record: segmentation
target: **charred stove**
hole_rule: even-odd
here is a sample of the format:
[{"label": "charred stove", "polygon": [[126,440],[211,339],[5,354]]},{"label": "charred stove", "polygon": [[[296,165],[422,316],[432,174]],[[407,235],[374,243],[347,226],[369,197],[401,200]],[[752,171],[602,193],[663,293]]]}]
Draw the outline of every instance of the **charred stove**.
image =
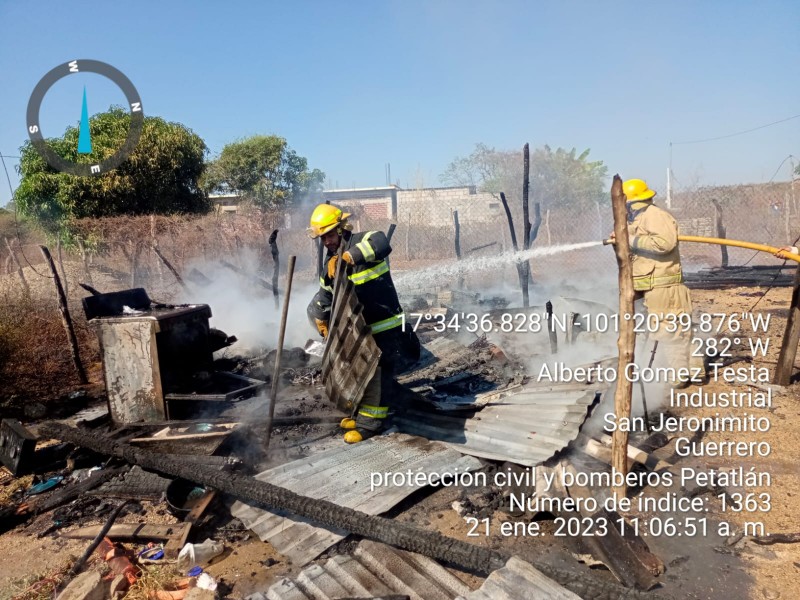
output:
[{"label": "charred stove", "polygon": [[100,341],[102,360],[111,418],[118,423],[151,422],[174,418],[188,402],[215,402],[236,400],[254,395],[266,383],[235,374],[213,370],[213,352],[232,344],[236,339],[210,327],[211,308],[207,305],[168,305],[153,303],[143,288],[93,295],[82,299],[87,320],[95,325]]}]

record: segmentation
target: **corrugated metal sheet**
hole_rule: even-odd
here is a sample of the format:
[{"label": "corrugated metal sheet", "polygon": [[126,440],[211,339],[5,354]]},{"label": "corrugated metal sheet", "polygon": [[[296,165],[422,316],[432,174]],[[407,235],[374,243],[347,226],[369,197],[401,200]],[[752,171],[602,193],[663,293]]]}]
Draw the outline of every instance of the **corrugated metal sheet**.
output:
[{"label": "corrugated metal sheet", "polygon": [[528,466],[534,466],[548,459],[575,439],[597,395],[606,389],[605,384],[578,386],[573,384],[561,386],[548,384],[543,386],[525,386],[504,397],[489,396],[485,406],[473,415],[462,417],[411,411],[394,421],[402,431],[447,443],[461,453],[495,460],[508,461]]},{"label": "corrugated metal sheet", "polygon": [[322,361],[322,376],[328,398],[341,410],[348,412],[359,403],[368,383],[376,371],[381,354],[361,313],[363,307],[358,301],[353,283],[347,278],[343,260],[338,260],[337,265],[338,269],[334,285],[334,302],[329,323],[329,334]]},{"label": "corrugated metal sheet", "polygon": [[512,557],[503,568],[495,571],[486,579],[480,589],[463,595],[455,600],[580,600],[580,597],[564,588],[544,575],[528,563],[516,557]]},{"label": "corrugated metal sheet", "polygon": [[[404,473],[408,471],[440,474],[476,470],[481,466],[477,459],[463,455],[439,443],[404,434],[395,433],[376,437],[352,446],[345,445],[262,472],[256,477],[308,497],[326,500],[373,515],[385,512],[419,488],[413,485],[386,485],[371,489],[371,473]],[[321,528],[286,515],[255,508],[237,501],[231,508],[232,515],[239,519],[263,541],[267,541],[279,552],[299,565],[306,564],[332,545],[344,538],[348,532]]]},{"label": "corrugated metal sheet", "polygon": [[469,587],[433,560],[421,555],[395,549],[386,545],[366,540],[358,545],[352,556],[338,555],[319,565],[314,565],[304,569],[295,580],[284,578],[273,584],[266,593],[258,593],[248,596],[245,600],[333,600],[345,598],[369,598],[385,595],[400,594],[407,595],[413,600],[452,600],[457,596],[471,593]]}]

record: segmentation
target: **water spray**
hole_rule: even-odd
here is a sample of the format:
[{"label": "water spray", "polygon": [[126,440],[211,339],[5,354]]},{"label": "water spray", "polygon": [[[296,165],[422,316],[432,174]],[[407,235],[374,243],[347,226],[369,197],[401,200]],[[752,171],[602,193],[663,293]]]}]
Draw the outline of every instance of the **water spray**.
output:
[{"label": "water spray", "polygon": [[597,241],[542,247],[514,252],[505,252],[497,255],[471,258],[436,265],[425,270],[401,273],[394,276],[395,285],[398,290],[410,290],[441,285],[443,280],[460,277],[471,272],[493,270],[519,263],[535,258],[550,256],[582,249],[600,246],[603,242]]}]

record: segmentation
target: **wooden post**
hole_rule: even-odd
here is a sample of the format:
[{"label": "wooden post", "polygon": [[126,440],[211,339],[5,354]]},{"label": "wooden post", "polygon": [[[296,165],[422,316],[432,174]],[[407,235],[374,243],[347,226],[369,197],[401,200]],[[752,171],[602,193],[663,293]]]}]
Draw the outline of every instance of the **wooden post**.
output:
[{"label": "wooden post", "polygon": [[170,271],[174,276],[183,289],[188,292],[189,290],[179,273],[165,257],[157,247],[153,246],[153,250],[159,258]]},{"label": "wooden post", "polygon": [[551,301],[547,301],[545,306],[546,310],[546,317],[551,354],[556,354],[558,350],[557,333],[556,333],[553,321],[553,306]]},{"label": "wooden post", "polygon": [[410,261],[411,259],[410,251],[409,238],[411,227],[411,212],[409,209],[408,214],[407,225],[405,235],[405,251],[406,261]]},{"label": "wooden post", "polygon": [[67,305],[66,296],[51,254],[46,246],[40,246],[40,250],[49,266],[54,279],[57,294],[59,310],[61,314],[62,322],[66,331],[74,364],[78,374],[79,382],[86,385],[88,381],[80,359],[79,348],[73,325]]},{"label": "wooden post", "polygon": [[[456,209],[453,213],[453,217],[455,229],[455,239],[454,237],[455,252],[457,260],[461,260],[462,256],[461,254],[460,239],[460,225],[458,216],[458,212]],[[458,289],[463,289],[464,285],[464,278],[460,277],[458,281]]]},{"label": "wooden post", "polygon": [[270,440],[278,389],[278,385],[280,377],[280,366],[284,341],[293,276],[294,267],[295,267],[296,256],[292,255],[289,259],[287,274],[287,284],[283,307],[274,367],[271,385],[270,401],[268,418],[265,424],[266,432],[265,448],[268,448]]},{"label": "wooden post", "polygon": [[[626,198],[622,190],[622,181],[619,175],[614,175],[611,191],[615,239],[614,247],[619,273],[619,305],[620,315],[619,322],[617,383],[615,395],[615,422],[619,424],[621,418],[631,419],[632,382],[623,376],[626,366],[634,361],[635,339],[634,322],[632,317],[634,313],[634,296],[632,266],[627,223]],[[628,428],[619,426],[613,431],[612,442],[612,474],[614,469],[622,475],[623,484],[612,488],[614,495],[619,499],[627,495],[627,486],[624,482],[627,472],[627,464]]]},{"label": "wooden post", "polygon": [[[514,229],[513,218],[504,193],[500,192],[500,198],[504,208],[508,222],[512,246],[515,253],[519,251],[515,230]],[[527,281],[523,273],[523,266],[519,261],[515,263],[521,288],[523,295],[523,302],[527,307]]]},{"label": "wooden post", "polygon": [[68,295],[69,291],[67,278],[66,273],[64,266],[62,252],[62,242],[60,236],[57,239],[57,254],[58,264],[60,271],[62,282],[63,287],[65,292],[65,296],[68,300]]},{"label": "wooden post", "polygon": [[131,252],[131,288],[136,288],[138,283],[138,267],[140,247],[138,243],[134,240],[130,240]]},{"label": "wooden post", "polygon": [[546,212],[545,219],[545,228],[547,236],[547,244],[548,246],[552,245],[550,225],[549,222],[550,212],[549,208]]},{"label": "wooden post", "polygon": [[[710,199],[715,209],[715,226],[717,237],[722,238],[726,238],[726,229],[723,222],[723,216],[721,207],[718,200],[714,199]],[[721,267],[728,267],[728,251],[727,246],[720,244],[721,254]]]},{"label": "wooden post", "polygon": [[23,270],[18,258],[17,258],[12,246],[7,237],[4,239],[11,258],[16,267],[18,276],[22,285],[26,297],[30,297],[30,289],[25,277]]},{"label": "wooden post", "polygon": [[540,207],[540,203],[534,203],[534,221],[530,235],[528,247],[530,248],[535,240],[537,239],[539,230],[542,223],[541,212]]},{"label": "wooden post", "polygon": [[279,259],[279,250],[277,242],[278,229],[274,229],[271,234],[268,240],[273,261],[272,286],[274,301],[276,310],[280,307],[279,293],[279,268],[280,264]]},{"label": "wooden post", "polygon": [[773,383],[785,386],[790,384],[800,337],[800,263],[796,270],[790,307],[785,331],[782,340],[777,366],[774,374]]},{"label": "wooden post", "polygon": [[77,243],[79,248],[87,282],[90,286],[94,286],[92,279],[88,261],[87,258],[87,253],[83,241],[79,238]]},{"label": "wooden post", "polygon": [[164,275],[161,261],[158,260],[153,249],[158,247],[158,241],[156,233],[156,228],[155,215],[151,213],[150,218],[151,257],[151,261],[155,263],[156,271],[158,275],[159,283],[163,288],[164,282]]},{"label": "wooden post", "polygon": [[[523,223],[523,250],[527,250],[530,248],[531,224],[529,217],[529,176],[530,170],[529,145],[527,142],[523,148],[523,180],[522,201]],[[522,276],[523,307],[529,307],[530,262],[527,258],[522,265]]]}]

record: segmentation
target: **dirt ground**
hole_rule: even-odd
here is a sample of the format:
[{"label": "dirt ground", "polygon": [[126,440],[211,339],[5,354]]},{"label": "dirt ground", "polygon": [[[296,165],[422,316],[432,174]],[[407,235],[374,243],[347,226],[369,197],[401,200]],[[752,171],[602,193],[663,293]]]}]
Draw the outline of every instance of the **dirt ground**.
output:
[{"label": "dirt ground", "polygon": [[[674,537],[655,536],[645,540],[666,565],[667,571],[662,577],[664,593],[683,598],[775,599],[796,597],[794,585],[800,576],[800,544],[757,545],[747,538],[729,539],[713,536],[692,542]],[[720,469],[742,466],[771,473],[771,486],[738,491],[770,494],[771,508],[761,513],[723,512],[714,492],[707,493],[710,521],[728,521],[735,533],[740,533],[746,521],[760,521],[768,533],[794,533],[800,530],[797,503],[800,493],[800,445],[796,432],[800,422],[800,387],[796,384],[783,390],[776,388],[772,408],[766,411],[772,428],[766,433],[707,433],[702,441],[764,441],[773,449],[767,458],[674,457],[674,440],[657,454],[674,459],[678,465]],[[540,538],[487,536],[468,537],[468,523],[453,509],[453,502],[481,498],[481,491],[445,488],[416,492],[387,515],[462,540],[518,554],[522,556],[587,572],[589,567],[578,565],[572,554],[585,554],[578,543],[549,536]],[[219,533],[217,527],[226,527],[226,552],[207,569],[227,597],[238,600],[255,591],[263,591],[268,584],[282,576],[292,576],[301,570],[248,532],[237,529],[220,501],[210,509],[209,522],[201,523],[193,537],[197,542]],[[16,598],[34,577],[51,575],[83,550],[89,542],[39,534],[53,521],[52,512],[41,516],[0,536],[4,551],[0,564],[0,600]],[[753,364],[774,370],[792,290],[787,288],[773,289],[753,308],[761,293],[748,287],[721,291],[692,291],[696,312],[723,313],[759,312],[772,315],[768,332],[756,335],[771,342],[766,356],[754,359]],[[334,426],[314,425],[277,430],[274,439],[283,450],[272,456],[272,460],[297,458],[305,453],[305,440],[338,435]],[[333,414],[320,395],[320,390],[297,384],[284,399],[285,413],[297,416]],[[177,519],[165,511],[163,502],[142,503],[141,512],[134,512],[119,521],[177,523]],[[480,513],[500,522],[512,518],[488,495]],[[752,390],[751,385],[714,382],[707,384],[706,391]],[[705,416],[716,412],[708,409],[669,410],[676,416]],[[466,573],[455,572],[471,588],[479,587],[481,579]],[[8,496],[14,483],[11,477],[0,475],[0,490]],[[321,556],[320,560],[351,547],[352,541],[346,540]],[[613,580],[608,570],[597,568],[591,571],[595,576]],[[103,523],[103,516],[81,522],[81,526]],[[552,521],[542,522],[543,530],[552,532]],[[733,353],[745,355],[743,347]],[[749,334],[745,331],[736,334],[743,338]]]}]

